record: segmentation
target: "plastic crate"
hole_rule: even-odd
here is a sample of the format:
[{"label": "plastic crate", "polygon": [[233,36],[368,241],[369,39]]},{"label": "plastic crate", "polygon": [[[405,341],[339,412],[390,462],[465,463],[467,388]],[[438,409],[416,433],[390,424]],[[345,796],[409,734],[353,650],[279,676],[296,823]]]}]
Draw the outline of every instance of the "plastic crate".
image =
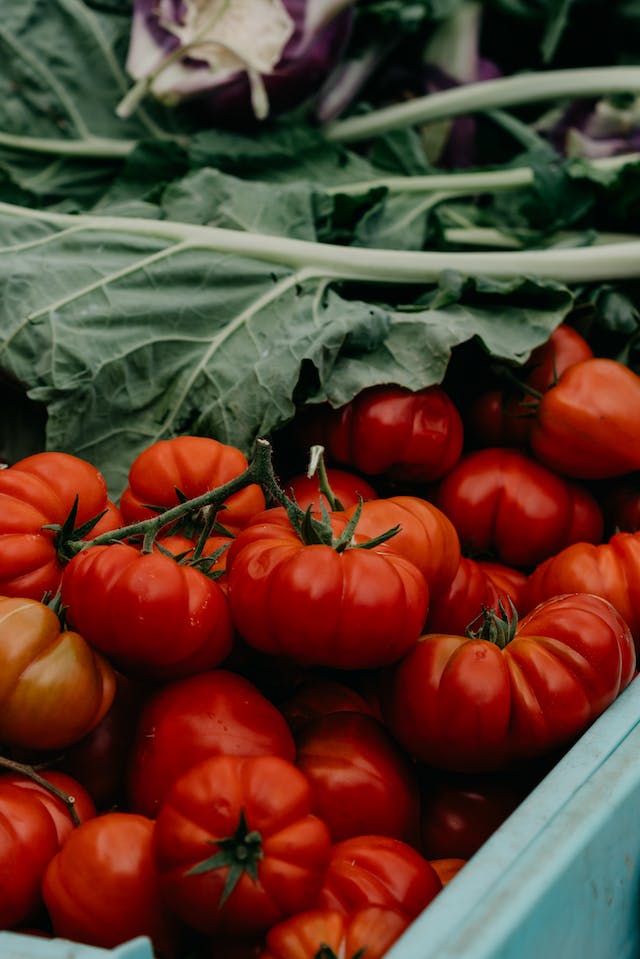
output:
[{"label": "plastic crate", "polygon": [[[635,681],[587,732],[415,922],[387,954],[387,959],[538,959],[551,955],[556,959],[629,959],[640,956],[640,681]],[[0,959],[153,959],[149,941],[142,937],[110,951],[67,942],[0,933]]]}]

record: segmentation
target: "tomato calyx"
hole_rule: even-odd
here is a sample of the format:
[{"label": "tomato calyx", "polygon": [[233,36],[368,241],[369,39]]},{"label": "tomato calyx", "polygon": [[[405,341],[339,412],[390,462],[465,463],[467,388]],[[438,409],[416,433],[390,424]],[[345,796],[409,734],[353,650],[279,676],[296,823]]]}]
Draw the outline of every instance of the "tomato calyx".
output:
[{"label": "tomato calyx", "polygon": [[258,865],[264,856],[261,834],[256,830],[249,830],[244,809],[242,808],[235,833],[227,838],[207,840],[209,843],[218,847],[218,852],[187,870],[184,875],[197,875],[227,867],[228,871],[218,908],[222,907],[233,891],[243,874],[247,873],[254,883],[258,881]]},{"label": "tomato calyx", "polygon": [[95,527],[107,513],[107,509],[78,526],[76,526],[79,498],[76,493],[73,504],[69,513],[62,524],[46,524],[41,529],[52,531],[54,535],[54,544],[59,561],[63,564],[71,560],[78,550],[76,541],[81,540],[88,536]]},{"label": "tomato calyx", "polygon": [[[487,641],[503,649],[515,638],[518,622],[518,615],[512,600],[508,596],[509,610],[500,600],[498,611],[483,605],[481,614],[467,626],[466,635],[471,639],[479,639]],[[480,627],[474,630],[473,626],[478,622]]]},{"label": "tomato calyx", "polygon": [[[338,959],[338,957],[333,949],[325,943],[321,943],[321,944],[314,956],[313,959]],[[360,959],[366,951],[366,947],[362,947],[355,952],[349,959]]]}]

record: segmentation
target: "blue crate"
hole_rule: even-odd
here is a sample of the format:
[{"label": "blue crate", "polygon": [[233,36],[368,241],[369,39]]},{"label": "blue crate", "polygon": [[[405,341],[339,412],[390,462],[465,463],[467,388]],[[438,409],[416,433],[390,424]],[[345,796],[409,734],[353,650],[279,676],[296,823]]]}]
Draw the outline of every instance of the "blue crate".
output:
[{"label": "blue crate", "polygon": [[[598,720],[405,933],[387,955],[386,959],[542,959],[629,959],[640,956],[640,681],[636,680]],[[149,940],[141,937],[111,951],[66,942],[0,932],[0,959],[153,959]]]}]

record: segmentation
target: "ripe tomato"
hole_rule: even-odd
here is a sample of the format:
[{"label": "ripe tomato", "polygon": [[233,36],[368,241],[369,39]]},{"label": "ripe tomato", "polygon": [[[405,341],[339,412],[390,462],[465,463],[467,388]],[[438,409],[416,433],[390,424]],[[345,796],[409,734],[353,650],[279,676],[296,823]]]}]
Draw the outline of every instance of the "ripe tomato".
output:
[{"label": "ripe tomato", "polygon": [[72,510],[77,495],[78,499],[76,523],[77,527],[107,511],[88,535],[93,536],[122,526],[122,518],[116,506],[110,502],[105,481],[101,473],[88,462],[68,454],[57,452],[43,452],[26,458],[0,471],[0,594],[41,600],[46,593],[56,593],[62,574],[62,564],[58,557],[54,532],[42,529],[45,525],[56,524],[62,526]]},{"label": "ripe tomato", "polygon": [[599,542],[603,531],[603,517],[594,497],[581,487],[562,479],[540,464],[513,450],[491,448],[478,451],[463,458],[442,482],[437,499],[438,505],[452,521],[464,546],[475,553],[494,551],[499,561],[515,567],[529,567],[552,555],[571,543],[579,541]]},{"label": "ripe tomato", "polygon": [[[207,566],[207,573],[217,574],[215,581],[225,593],[227,588],[226,567],[228,550],[233,540],[225,535],[212,535],[207,538],[201,553],[202,557],[206,559],[215,554],[219,554],[216,559]],[[197,541],[185,535],[176,533],[158,538],[154,543],[154,547],[160,551],[165,550],[178,559],[189,561],[193,559]]]},{"label": "ripe tomato", "polygon": [[[194,436],[180,436],[175,438],[154,443],[137,456],[129,471],[129,485],[122,495],[120,505],[125,522],[131,523],[152,517],[160,511],[176,505],[180,502],[177,490],[188,499],[192,499],[224,484],[243,473],[249,464],[241,450],[208,437]],[[219,523],[234,532],[244,526],[254,514],[265,508],[264,495],[259,486],[253,484],[230,496],[218,515]]]},{"label": "ripe tomato", "polygon": [[65,750],[56,768],[69,774],[81,783],[89,793],[98,808],[104,810],[119,805],[123,794],[128,758],[132,745],[132,736],[142,705],[142,686],[116,673],[117,682],[115,698],[109,710],[98,725],[87,735]]},{"label": "ripe tomato", "polygon": [[304,683],[290,698],[279,706],[293,732],[297,732],[314,720],[337,712],[353,712],[375,717],[375,710],[360,693],[343,683],[328,679],[316,678]]},{"label": "ripe tomato", "polygon": [[[357,527],[358,535],[373,538],[396,526],[400,527],[399,531],[387,541],[386,547],[409,560],[422,571],[429,588],[430,597],[438,596],[449,587],[455,575],[460,559],[460,544],[457,532],[448,517],[432,503],[415,496],[396,496],[383,499],[374,499],[363,504]],[[349,507],[344,514],[348,520],[353,516],[358,507]]]},{"label": "ripe tomato", "polygon": [[637,412],[640,407],[640,378],[629,368],[613,360],[593,357],[573,365],[563,373],[557,384],[545,393],[538,404],[535,423],[531,435],[531,446],[537,458],[551,468],[564,475],[577,478],[594,479],[618,476],[640,469],[640,422]]},{"label": "ripe tomato", "polygon": [[527,608],[531,608],[541,602],[561,593],[582,592],[592,593],[609,601],[627,623],[638,644],[640,640],[640,536],[629,533],[619,533],[612,536],[609,542],[595,546],[588,543],[576,543],[548,559],[534,570],[527,583],[526,598]]},{"label": "ripe tomato", "polygon": [[[343,509],[353,505],[357,505],[360,500],[369,500],[377,498],[376,490],[365,480],[354,473],[335,468],[327,468],[326,472],[331,490]],[[288,495],[292,495],[301,509],[305,510],[309,507],[319,512],[321,500],[329,508],[326,498],[320,495],[319,486],[319,479],[316,473],[311,478],[305,474],[299,474],[287,480],[283,486]]]},{"label": "ripe tomato", "polygon": [[463,431],[461,417],[449,396],[439,387],[434,386],[414,392],[397,386],[381,386],[364,390],[341,409],[328,412],[324,425],[323,443],[332,459],[368,475],[385,477],[398,482],[421,483],[436,480],[446,474],[458,460],[462,449]]},{"label": "ripe tomato", "polygon": [[115,694],[115,676],[109,664],[76,632],[61,629],[60,621],[52,609],[32,599],[0,597],[0,743],[30,749],[59,749],[74,743],[97,725],[109,708]]},{"label": "ripe tomato", "polygon": [[527,582],[527,575],[520,571],[501,563],[481,560],[477,564],[499,590],[511,598],[514,605],[519,613],[524,607],[524,599]]},{"label": "ripe tomato", "polygon": [[152,853],[153,822],[145,817],[124,812],[110,812],[89,820],[76,828],[46,869],[42,886],[43,898],[57,936],[104,948],[113,948],[137,936],[145,935],[151,938],[159,954],[171,956],[175,938],[175,927],[160,896],[158,877]]},{"label": "ripe tomato", "polygon": [[[535,418],[535,402],[525,390],[504,391],[500,389],[493,389],[482,394],[474,400],[468,418],[469,432],[479,446],[526,446]],[[578,332],[569,326],[562,324],[553,331],[547,342],[533,351],[521,373],[524,386],[542,393],[554,386],[560,376],[569,366],[594,356],[590,346]]]},{"label": "ripe tomato", "polygon": [[333,842],[363,834],[387,835],[410,842],[417,840],[419,812],[419,793],[415,770],[383,726],[372,717],[353,712],[338,712],[318,719],[306,725],[297,737],[297,764],[310,782],[312,791],[312,810],[328,825]]},{"label": "ripe tomato", "polygon": [[417,917],[441,889],[440,879],[430,864],[411,846],[390,836],[365,835],[348,839],[335,844],[318,903],[321,908],[335,909],[347,915],[365,906],[377,906],[399,910],[410,919]]},{"label": "ripe tomato", "polygon": [[436,872],[441,882],[443,887],[449,884],[466,863],[466,859],[456,858],[443,858],[441,859],[434,859],[430,860],[432,867]]},{"label": "ripe tomato", "polygon": [[232,932],[245,936],[265,931],[287,916],[312,906],[320,889],[330,856],[331,842],[327,826],[311,812],[311,789],[305,777],[291,762],[275,756],[244,757],[219,755],[191,767],[174,782],[162,805],[156,821],[154,847],[163,893],[172,910],[192,927],[203,933]]},{"label": "ripe tomato", "polygon": [[258,959],[309,959],[316,956],[339,957],[346,959],[355,959],[366,952],[367,959],[380,959],[410,924],[408,918],[398,910],[373,906],[360,908],[347,917],[337,910],[325,909],[313,909],[295,915],[271,928],[266,937],[266,947]]},{"label": "ripe tomato", "polygon": [[32,792],[7,783],[0,787],[0,929],[7,929],[31,919],[41,903],[40,886],[45,869],[58,850],[58,838],[54,822],[45,805]]},{"label": "ripe tomato", "polygon": [[[391,664],[414,644],[425,620],[428,604],[428,589],[422,574],[412,563],[390,550],[350,547],[341,552],[328,545],[319,544],[305,545],[289,523],[289,528],[269,527],[261,536],[258,527],[250,527],[237,538],[228,557],[229,598],[234,625],[248,644],[264,652],[287,656],[305,665],[324,665],[341,669],[371,668]],[[333,514],[332,522],[344,524],[341,514]],[[356,543],[365,539],[355,534]]]},{"label": "ripe tomato", "polygon": [[209,757],[219,755],[238,755],[242,756],[277,755],[293,762],[296,753],[292,735],[283,716],[250,682],[238,675],[224,670],[215,670],[171,683],[151,693],[144,706],[135,732],[129,767],[129,796],[131,809],[149,816],[155,816],[162,801],[173,781],[191,766]]},{"label": "ripe tomato", "polygon": [[[24,775],[12,772],[0,775],[0,793],[7,784],[25,790],[40,801],[51,817],[56,831],[58,846],[62,846],[75,827],[68,805],[61,799],[56,796],[43,785]],[[42,770],[38,775],[74,799],[74,808],[80,822],[86,821],[96,815],[95,805],[89,794],[79,782],[70,776],[55,770]]]},{"label": "ripe tomato", "polygon": [[110,658],[123,673],[147,679],[165,679],[189,675],[219,665],[231,649],[233,633],[226,597],[218,584],[194,567],[180,564],[170,557],[159,552],[143,553],[124,542],[111,545],[90,547],[75,556],[64,571],[62,586],[62,600],[67,609],[68,621],[84,633],[94,646]]},{"label": "ripe tomato", "polygon": [[429,860],[454,858],[468,860],[509,816],[521,802],[529,790],[529,784],[513,774],[472,775],[446,774],[434,771],[430,776],[422,791],[421,812],[421,822],[422,852]]},{"label": "ripe tomato", "polygon": [[494,579],[486,573],[481,564],[468,558],[462,556],[454,579],[447,590],[432,601],[427,620],[427,628],[429,632],[442,632],[465,635],[467,628],[472,626],[481,614],[484,607],[498,611],[501,603],[508,609],[511,591],[498,585]]},{"label": "ripe tomato", "polygon": [[482,772],[500,768],[514,760],[542,755],[573,741],[616,697],[634,677],[635,654],[630,630],[617,611],[603,599],[586,593],[557,597],[535,608],[521,623],[501,621],[488,614],[484,635],[495,634],[495,640],[440,634],[425,635],[397,667],[390,686],[386,717],[392,732],[407,751],[435,768]]}]

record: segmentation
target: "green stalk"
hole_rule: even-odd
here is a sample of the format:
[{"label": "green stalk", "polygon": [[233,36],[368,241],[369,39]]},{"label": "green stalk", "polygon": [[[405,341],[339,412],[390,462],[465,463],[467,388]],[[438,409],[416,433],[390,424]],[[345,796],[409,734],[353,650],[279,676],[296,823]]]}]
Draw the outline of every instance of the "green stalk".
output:
[{"label": "green stalk", "polygon": [[349,247],[170,221],[83,214],[67,214],[31,209],[0,202],[0,213],[64,228],[72,226],[105,233],[128,234],[158,238],[181,244],[183,249],[194,248],[234,254],[298,270],[303,278],[320,277],[341,280],[412,284],[436,282],[443,271],[456,271],[469,276],[487,275],[499,278],[511,278],[527,275],[565,283],[640,278],[640,239],[572,249],[531,250],[500,252],[419,252]]},{"label": "green stalk", "polygon": [[332,142],[348,143],[369,139],[387,132],[413,125],[484,111],[555,99],[597,97],[615,94],[640,92],[640,67],[602,67],[529,73],[469,84],[404,102],[329,124],[324,129],[326,138]]}]

